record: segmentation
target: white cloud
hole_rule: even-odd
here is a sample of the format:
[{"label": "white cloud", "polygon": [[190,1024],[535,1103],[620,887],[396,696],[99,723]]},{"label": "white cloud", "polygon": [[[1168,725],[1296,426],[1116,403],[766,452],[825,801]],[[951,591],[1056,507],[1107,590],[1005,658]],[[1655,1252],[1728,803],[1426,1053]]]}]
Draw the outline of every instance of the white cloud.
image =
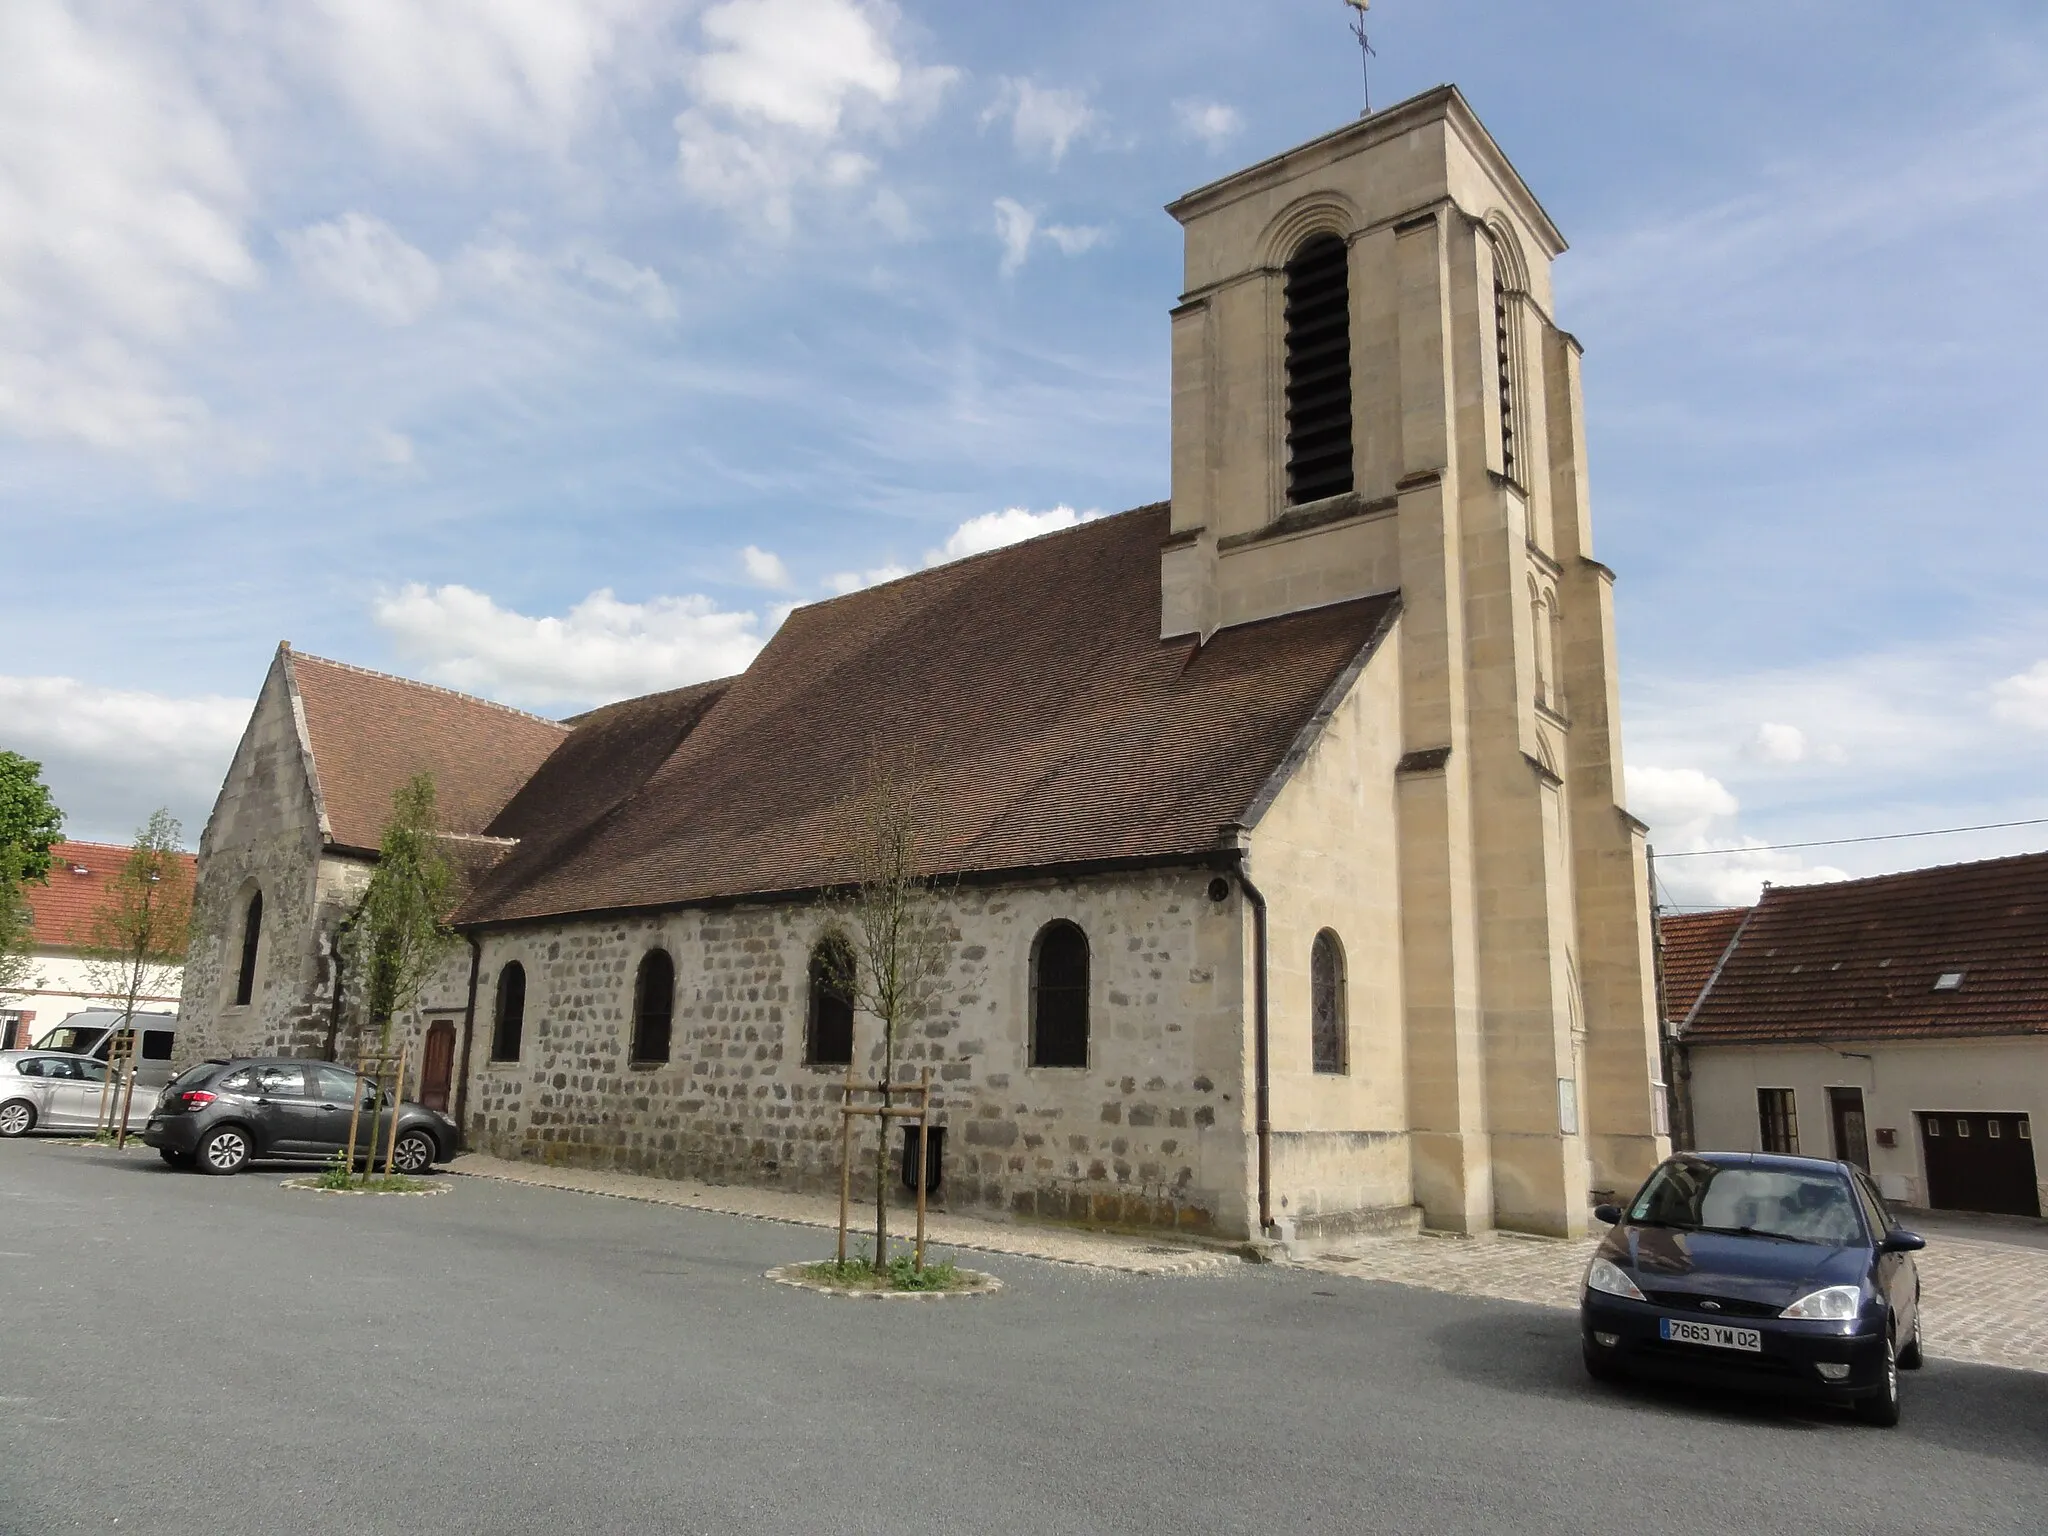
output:
[{"label": "white cloud", "polygon": [[530,250],[502,230],[491,229],[459,251],[450,267],[451,276],[468,292],[495,291],[515,297],[523,305],[545,297],[567,295],[604,304],[624,303],[652,320],[671,321],[680,312],[672,290],[658,272],[584,243],[573,243],[548,254]]},{"label": "white cloud", "polygon": [[981,515],[961,523],[940,549],[927,553],[927,565],[935,564],[989,551],[1096,519],[1102,514],[1093,511],[1080,513],[1070,506],[1063,505],[1041,512],[1034,512],[1022,507],[1013,507]]},{"label": "white cloud", "polygon": [[1759,724],[1747,747],[1751,755],[1762,762],[1773,764],[1794,764],[1805,760],[1808,754],[1808,745],[1804,732],[1795,726],[1769,722]]},{"label": "white cloud", "polygon": [[1035,241],[1042,240],[1051,243],[1065,256],[1079,255],[1100,244],[1108,232],[1096,226],[1040,225],[1037,212],[1008,197],[1000,197],[994,203],[996,234],[1003,251],[999,270],[1003,276],[1013,275],[1027,262]]},{"label": "white cloud", "polygon": [[741,550],[743,564],[750,580],[762,586],[779,590],[788,588],[793,584],[785,563],[775,553],[750,545]]},{"label": "white cloud", "polygon": [[707,47],[687,69],[694,103],[674,119],[682,183],[694,196],[786,234],[793,226],[795,195],[804,188],[846,188],[865,181],[875,169],[873,158],[850,141],[884,135],[898,123],[923,116],[956,73],[948,68],[911,66],[899,57],[889,34],[896,18],[892,7],[860,0],[723,0],[703,13],[700,25]]},{"label": "white cloud", "polygon": [[636,60],[660,49],[660,41],[680,7],[676,0],[319,0],[288,22],[309,65],[329,75],[359,116],[391,147],[444,156],[481,137],[559,153],[583,129],[600,97],[600,77],[614,60]]},{"label": "white cloud", "polygon": [[[979,515],[958,525],[940,547],[925,551],[923,569],[993,550],[1100,518],[1099,511],[1078,512],[1070,506],[1061,505],[1039,513],[1019,506]],[[822,585],[835,594],[843,595],[910,574],[909,568],[892,562],[866,571],[843,571],[827,577]]]},{"label": "white cloud", "polygon": [[1218,102],[1195,99],[1182,99],[1174,103],[1175,115],[1182,134],[1201,141],[1213,151],[1221,150],[1243,130],[1243,119],[1237,108]]},{"label": "white cloud", "polygon": [[1029,79],[1003,79],[996,100],[983,112],[983,126],[1008,119],[1015,148],[1024,155],[1043,159],[1056,169],[1075,140],[1097,122],[1098,114],[1088,105],[1085,93],[1074,90],[1044,87]]},{"label": "white cloud", "polygon": [[441,291],[441,274],[434,260],[408,242],[383,220],[351,210],[337,219],[282,234],[281,240],[303,277],[313,285],[352,304],[386,325],[401,326],[414,322],[434,304]]},{"label": "white cloud", "polygon": [[410,438],[404,434],[387,427],[374,429],[370,436],[370,451],[375,462],[387,468],[400,469],[411,468],[416,462],[416,449]]},{"label": "white cloud", "polygon": [[845,571],[832,574],[823,579],[826,589],[837,595],[845,595],[862,589],[898,579],[910,574],[909,568],[891,562],[865,571]]},{"label": "white cloud", "polygon": [[2048,660],[2043,660],[2027,670],[1997,682],[1992,688],[1994,717],[2002,721],[2034,729],[2048,730]]},{"label": "white cloud", "polygon": [[1650,840],[1659,855],[1657,870],[1660,885],[1676,905],[1683,907],[1745,906],[1757,900],[1764,884],[1811,884],[1847,878],[1845,871],[1828,866],[1809,866],[1794,852],[1764,849],[1761,839],[1738,837],[1730,828],[1741,807],[1736,797],[1718,780],[1693,768],[1628,767],[1625,771],[1629,809],[1651,826]]},{"label": "white cloud", "polygon": [[371,614],[404,654],[435,682],[512,703],[533,706],[588,703],[647,693],[742,671],[761,649],[760,619],[753,612],[724,610],[704,596],[657,597],[641,604],[621,601],[609,589],[594,592],[561,617],[532,617],[501,607],[487,595],[457,584],[431,588],[416,582],[376,601]]},{"label": "white cloud", "polygon": [[215,695],[178,696],[97,686],[67,677],[0,677],[0,749],[14,750],[43,764],[44,777],[67,818],[67,835],[98,841],[126,841],[156,807],[166,804],[184,825],[187,845],[196,845],[254,701]]},{"label": "white cloud", "polygon": [[162,353],[210,323],[223,294],[256,283],[259,272],[242,239],[250,192],[229,135],[187,73],[143,43],[142,28],[115,23],[95,28],[55,0],[13,0],[0,8],[0,425],[31,436],[74,438],[105,449],[150,452],[185,446],[207,429],[207,407],[169,382]]},{"label": "white cloud", "polygon": [[1002,197],[995,200],[996,230],[1003,252],[1000,270],[1006,276],[1013,274],[1027,261],[1036,228],[1037,217],[1033,212],[1011,198]]}]

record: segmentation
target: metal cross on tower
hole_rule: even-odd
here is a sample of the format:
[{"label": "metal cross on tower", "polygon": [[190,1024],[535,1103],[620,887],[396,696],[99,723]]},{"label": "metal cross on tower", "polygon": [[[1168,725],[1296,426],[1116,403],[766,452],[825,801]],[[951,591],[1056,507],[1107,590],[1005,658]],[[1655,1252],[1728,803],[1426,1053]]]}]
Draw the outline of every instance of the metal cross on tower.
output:
[{"label": "metal cross on tower", "polygon": [[1356,14],[1350,28],[1360,47],[1364,94],[1364,101],[1361,117],[1370,115],[1370,61],[1376,54],[1368,39],[1366,27],[1366,17],[1371,0],[1343,0]]}]

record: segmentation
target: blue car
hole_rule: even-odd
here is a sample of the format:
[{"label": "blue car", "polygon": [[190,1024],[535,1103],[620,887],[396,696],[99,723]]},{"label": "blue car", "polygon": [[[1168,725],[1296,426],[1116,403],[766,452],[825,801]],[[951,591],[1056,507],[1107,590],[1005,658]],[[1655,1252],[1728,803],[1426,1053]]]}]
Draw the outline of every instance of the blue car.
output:
[{"label": "blue car", "polygon": [[1581,1309],[1585,1364],[1593,1378],[1655,1377],[1842,1403],[1873,1424],[1896,1425],[1900,1415],[1899,1371],[1921,1365],[1920,1285],[1913,1255],[1925,1239],[1896,1225],[1865,1174],[1851,1164],[1768,1154],[1687,1153],[1660,1164],[1627,1208],[1601,1206],[1595,1215],[1613,1225],[1588,1266]]}]

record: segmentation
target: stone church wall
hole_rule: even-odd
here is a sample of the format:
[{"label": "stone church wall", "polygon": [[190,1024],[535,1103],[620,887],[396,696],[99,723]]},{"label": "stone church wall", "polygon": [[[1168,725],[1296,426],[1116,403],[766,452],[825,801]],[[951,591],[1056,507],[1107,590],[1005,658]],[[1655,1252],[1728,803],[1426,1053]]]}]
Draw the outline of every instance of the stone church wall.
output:
[{"label": "stone church wall", "polygon": [[[1223,900],[1212,900],[1209,872],[1185,871],[991,888],[961,887],[947,899],[956,934],[949,992],[898,1048],[901,1075],[932,1067],[946,1140],[941,1204],[950,1209],[1237,1235],[1247,1232],[1250,1195],[1243,1000],[1244,904],[1232,881]],[[813,1190],[837,1190],[841,1068],[804,1064],[808,956],[826,921],[814,906],[757,906],[676,912],[628,920],[548,924],[484,935],[466,1126],[471,1145],[500,1155]],[[1079,923],[1091,944],[1090,1066],[1082,1070],[1027,1065],[1031,949],[1039,929],[1058,917]],[[629,1064],[634,976],[643,953],[659,944],[676,962],[678,995],[669,1064]],[[490,1062],[492,1009],[500,970],[513,959],[525,965],[528,992],[521,1061]],[[880,1066],[879,1024],[863,1016],[856,1023],[857,1060],[870,1076]],[[873,1191],[862,1155],[855,1187]]]}]

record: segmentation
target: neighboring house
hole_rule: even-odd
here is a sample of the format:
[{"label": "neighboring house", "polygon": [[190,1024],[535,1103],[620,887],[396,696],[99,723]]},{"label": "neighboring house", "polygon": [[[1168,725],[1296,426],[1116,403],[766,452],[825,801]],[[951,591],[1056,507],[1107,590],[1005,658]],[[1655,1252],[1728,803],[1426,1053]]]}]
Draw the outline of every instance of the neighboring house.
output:
[{"label": "neighboring house", "polygon": [[[84,950],[91,942],[93,922],[111,878],[131,856],[130,847],[67,841],[53,845],[47,883],[26,885],[23,892],[34,916],[31,930],[30,979],[23,989],[0,996],[0,1050],[27,1045],[75,1012],[108,1004],[107,993],[94,991]],[[169,992],[140,998],[138,1006],[157,1011],[178,1005],[179,974],[173,973]],[[190,870],[196,863],[193,855],[181,855]]]},{"label": "neighboring house", "polygon": [[[1816,886],[1767,888],[1756,909],[1664,919],[1667,996],[1676,1015],[1698,1147],[1792,1152],[1851,1160],[1873,1172],[1887,1197],[1910,1205],[2039,1216],[2048,1193],[2035,1152],[2034,1127],[2048,1121],[2048,853]],[[1698,979],[1689,998],[1677,983],[1680,974]]]},{"label": "neighboring house", "polygon": [[500,1154],[818,1189],[837,1188],[841,1083],[877,1065],[879,1040],[832,987],[823,892],[848,881],[870,749],[885,747],[930,813],[928,860],[954,940],[946,995],[903,1041],[903,1070],[932,1069],[941,1092],[941,1198],[955,1208],[1291,1240],[1401,1224],[1582,1233],[1592,1192],[1632,1189],[1666,1151],[1642,827],[1623,808],[1609,571],[1591,556],[1576,342],[1555,326],[1548,268],[1564,242],[1461,96],[1443,87],[1180,199],[1188,291],[1173,310],[1173,499],[794,611],[743,676],[614,705],[563,725],[280,650],[208,829],[182,1049],[351,1051],[361,1043],[334,1028],[333,931],[366,874],[391,788],[415,769],[435,771],[471,886],[454,920],[468,940],[403,1026],[424,1064],[423,1097],[448,1100],[473,1144]]}]

